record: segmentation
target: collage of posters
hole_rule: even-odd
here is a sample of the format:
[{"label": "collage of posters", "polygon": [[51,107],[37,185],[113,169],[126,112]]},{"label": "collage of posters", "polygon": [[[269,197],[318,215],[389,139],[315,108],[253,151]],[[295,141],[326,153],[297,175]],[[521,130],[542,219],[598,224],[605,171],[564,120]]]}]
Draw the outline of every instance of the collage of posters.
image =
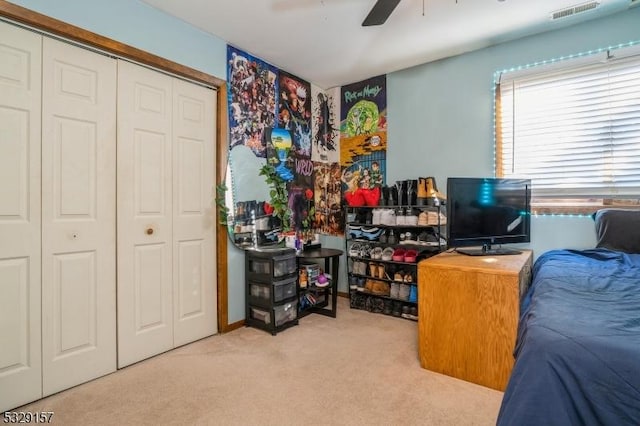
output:
[{"label": "collage of posters", "polygon": [[265,157],[265,149],[263,141],[263,131],[265,127],[274,127],[276,123],[277,99],[276,92],[277,72],[276,68],[254,57],[231,46],[227,46],[227,65],[229,133],[229,148],[239,145],[247,146],[259,157]]},{"label": "collage of posters", "polygon": [[[344,215],[342,209],[343,192],[350,186],[361,187],[374,187],[384,184],[386,168],[386,76],[380,76],[339,88],[324,91],[297,77],[229,45],[227,51],[228,112],[229,116],[229,151],[240,145],[250,149],[257,158],[271,157],[286,177],[293,229],[313,229],[324,234],[344,235]],[[283,134],[290,144],[285,150],[279,141],[274,144],[272,137],[280,141]]]}]

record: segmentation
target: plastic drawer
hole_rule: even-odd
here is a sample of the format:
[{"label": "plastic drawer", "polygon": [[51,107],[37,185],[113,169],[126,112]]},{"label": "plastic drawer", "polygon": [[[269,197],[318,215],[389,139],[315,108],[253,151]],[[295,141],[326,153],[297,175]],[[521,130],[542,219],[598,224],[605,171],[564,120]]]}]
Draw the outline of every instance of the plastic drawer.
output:
[{"label": "plastic drawer", "polygon": [[279,302],[296,296],[298,294],[296,292],[297,278],[294,278],[273,283],[274,293],[274,302]]},{"label": "plastic drawer", "polygon": [[263,309],[255,307],[250,307],[250,318],[261,322],[265,325],[267,325],[271,324],[271,314],[270,310],[266,309]]},{"label": "plastic drawer", "polygon": [[250,250],[246,251],[246,269],[247,277],[253,280],[263,281],[263,282],[292,275],[297,273],[297,258],[294,250],[290,249],[282,249],[265,252]]},{"label": "plastic drawer", "polygon": [[297,309],[298,301],[293,301],[274,307],[275,326],[277,327],[286,323],[297,319]]},{"label": "plastic drawer", "polygon": [[250,306],[250,317],[251,319],[260,323],[265,326],[278,327],[289,322],[297,319],[297,308],[298,302],[294,300],[295,301],[288,302],[281,305],[275,306],[271,309],[260,307]]},{"label": "plastic drawer", "polygon": [[[251,303],[256,303],[263,304],[272,302],[277,303],[296,296],[297,277],[293,277],[288,279],[274,282],[272,284],[260,282],[249,281],[249,294]],[[273,300],[271,299],[273,292]]]}]

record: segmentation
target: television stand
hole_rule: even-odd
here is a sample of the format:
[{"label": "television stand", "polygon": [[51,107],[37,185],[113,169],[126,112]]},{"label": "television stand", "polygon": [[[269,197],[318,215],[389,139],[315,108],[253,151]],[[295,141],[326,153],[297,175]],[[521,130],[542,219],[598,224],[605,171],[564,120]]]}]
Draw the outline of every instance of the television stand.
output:
[{"label": "television stand", "polygon": [[479,248],[465,248],[455,249],[456,252],[462,254],[470,256],[486,256],[509,255],[518,255],[522,253],[522,251],[508,248],[492,248],[490,244],[486,244]]}]

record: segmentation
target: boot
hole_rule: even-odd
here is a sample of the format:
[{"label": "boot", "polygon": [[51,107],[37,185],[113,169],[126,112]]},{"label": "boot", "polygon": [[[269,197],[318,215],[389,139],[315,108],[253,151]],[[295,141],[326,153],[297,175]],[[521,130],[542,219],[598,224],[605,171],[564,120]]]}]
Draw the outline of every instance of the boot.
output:
[{"label": "boot", "polygon": [[445,195],[438,191],[435,179],[434,177],[427,177],[426,180],[427,192],[429,199],[430,204],[437,206],[442,204],[446,199]]},{"label": "boot", "polygon": [[405,180],[403,181],[396,181],[396,188],[398,192],[398,204],[399,206],[406,205],[408,204],[407,193],[407,181]]},{"label": "boot", "polygon": [[399,201],[397,188],[396,186],[392,186],[390,187],[389,188],[389,201],[388,205],[391,206],[397,206]]},{"label": "boot", "polygon": [[407,204],[413,206],[417,205],[417,185],[418,181],[416,180],[407,180]]},{"label": "boot", "polygon": [[417,196],[417,205],[421,206],[425,206],[428,205],[428,200],[429,196],[427,190],[427,178],[422,178],[422,177],[418,179]]},{"label": "boot", "polygon": [[389,205],[389,196],[390,196],[389,192],[389,188],[385,185],[381,187],[381,198],[379,204],[381,206],[385,206]]},{"label": "boot", "polygon": [[378,276],[378,268],[379,268],[378,264],[374,263],[369,263],[369,276],[375,278],[379,277]]}]

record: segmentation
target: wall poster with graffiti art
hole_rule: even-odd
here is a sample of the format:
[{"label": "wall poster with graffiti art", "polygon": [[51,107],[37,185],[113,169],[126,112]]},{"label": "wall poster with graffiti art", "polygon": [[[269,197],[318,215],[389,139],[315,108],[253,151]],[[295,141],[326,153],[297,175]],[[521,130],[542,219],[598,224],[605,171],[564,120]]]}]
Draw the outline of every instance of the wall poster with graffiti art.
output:
[{"label": "wall poster with graffiti art", "polygon": [[228,45],[227,50],[228,113],[229,121],[229,148],[239,145],[244,145],[248,147],[259,157],[265,157],[265,149],[263,141],[263,132],[265,127],[275,127],[278,98],[276,94],[278,71],[275,67],[238,49]]},{"label": "wall poster with graffiti art", "polygon": [[323,91],[312,85],[312,124],[312,153],[311,157],[314,162],[338,163],[340,161],[339,154],[339,121],[338,110],[336,107],[339,96],[339,89],[327,92]]},{"label": "wall poster with graffiti art", "polygon": [[341,178],[345,201],[349,205],[357,206],[366,205],[377,205],[380,195],[380,189],[385,183],[386,177],[387,118],[386,84],[386,74],[341,87],[340,160],[342,168]]}]

